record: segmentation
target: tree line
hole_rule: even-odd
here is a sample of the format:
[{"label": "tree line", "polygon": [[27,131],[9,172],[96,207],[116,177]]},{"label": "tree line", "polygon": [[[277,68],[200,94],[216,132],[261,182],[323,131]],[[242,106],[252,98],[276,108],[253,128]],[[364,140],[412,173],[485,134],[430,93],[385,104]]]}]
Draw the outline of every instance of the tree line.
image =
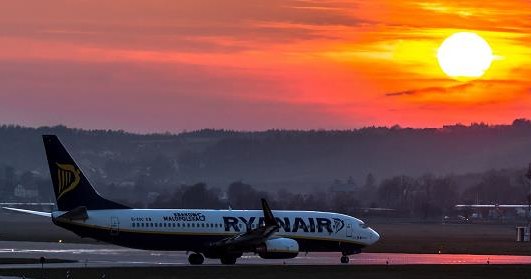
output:
[{"label": "tree line", "polygon": [[[419,177],[401,176],[389,177],[378,183],[372,174],[368,175],[364,184],[351,189],[335,190],[329,188],[307,192],[291,192],[285,189],[274,191],[261,190],[251,185],[241,181],[233,182],[224,190],[201,183],[189,185],[180,185],[176,187],[167,189],[147,203],[136,202],[135,206],[141,207],[162,208],[260,209],[260,198],[267,198],[273,208],[280,210],[309,210],[330,211],[353,215],[366,214],[378,215],[382,212],[389,216],[423,218],[421,219],[437,218],[447,215],[456,214],[455,204],[472,204],[476,203],[499,204],[505,203],[514,204],[526,204],[530,188],[529,182],[524,176],[526,170],[522,169],[517,171],[501,170],[492,170],[477,174],[437,176],[428,174]],[[145,188],[143,193],[135,193],[144,197],[149,196],[149,191]],[[118,196],[118,192],[113,195]]]}]

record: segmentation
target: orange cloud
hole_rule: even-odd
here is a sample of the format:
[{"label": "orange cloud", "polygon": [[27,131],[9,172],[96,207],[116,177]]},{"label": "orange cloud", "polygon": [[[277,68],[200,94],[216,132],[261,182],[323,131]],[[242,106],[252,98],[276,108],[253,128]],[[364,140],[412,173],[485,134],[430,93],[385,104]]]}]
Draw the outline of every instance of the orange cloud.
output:
[{"label": "orange cloud", "polygon": [[[226,126],[253,129],[253,116],[260,127],[270,127],[265,112],[288,116],[283,127],[315,128],[314,123],[327,127],[351,127],[376,124],[441,125],[448,122],[511,121],[513,117],[531,117],[530,83],[531,31],[531,8],[528,1],[515,0],[499,2],[472,0],[459,1],[441,0],[436,1],[344,0],[329,1],[305,0],[267,0],[245,1],[237,0],[201,1],[76,1],[59,0],[39,3],[8,2],[0,9],[0,61],[6,65],[37,65],[48,70],[68,63],[77,74],[75,81],[67,82],[46,75],[25,79],[24,73],[35,73],[36,69],[18,69],[17,73],[5,74],[27,83],[6,83],[0,86],[4,98],[0,111],[21,101],[5,92],[23,92],[28,99],[40,100],[39,96],[69,92],[70,96],[76,96],[75,88],[83,86],[92,92],[102,92],[102,88],[114,88],[114,91],[93,95],[95,102],[106,100],[109,94],[125,102],[121,106],[126,119],[136,120],[124,107],[133,107],[146,114],[160,115],[156,107],[172,102],[219,109],[213,114],[204,113],[210,120],[198,120],[190,125],[199,128],[213,122],[219,128],[225,127],[218,121],[224,107],[231,107],[232,111],[246,113],[247,122],[237,122],[238,117],[228,118]],[[447,78],[437,65],[436,52],[439,45],[451,33],[465,30],[478,33],[491,44],[495,57],[491,67],[480,80],[462,84]],[[163,117],[186,118],[186,114],[168,107]],[[299,120],[290,124],[293,115],[290,109],[303,113],[310,123]],[[90,76],[105,73],[105,78],[83,80],[84,68],[90,68]],[[45,118],[46,112],[25,117],[27,123]],[[254,116],[248,106],[271,107]],[[124,77],[129,81],[139,81],[129,87]],[[109,115],[120,115],[107,107]],[[196,73],[198,79],[182,72]],[[116,129],[125,124],[117,120]],[[59,118],[49,117],[50,124]],[[135,98],[126,98],[133,91]]]}]

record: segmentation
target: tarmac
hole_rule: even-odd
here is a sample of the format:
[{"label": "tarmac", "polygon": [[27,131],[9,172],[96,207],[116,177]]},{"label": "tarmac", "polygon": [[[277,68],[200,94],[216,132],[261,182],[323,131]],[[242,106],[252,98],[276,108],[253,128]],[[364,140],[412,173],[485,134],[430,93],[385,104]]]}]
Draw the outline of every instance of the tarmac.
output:
[{"label": "tarmac", "polygon": [[[34,242],[0,241],[0,258],[39,258],[73,260],[78,261],[73,263],[50,263],[45,265],[50,268],[75,268],[98,267],[141,267],[164,266],[188,266],[187,252],[152,251],[129,249],[107,244],[80,244],[68,243]],[[350,265],[444,265],[511,264],[531,264],[531,256],[493,255],[438,254],[412,254],[390,253],[363,253],[350,256]],[[253,254],[246,254],[238,260],[237,265],[340,265],[340,253],[299,253],[299,256],[293,259],[279,260],[269,260],[263,259]],[[27,268],[40,268],[41,264],[2,264],[0,269]],[[218,259],[205,259],[204,265],[221,265]]]}]

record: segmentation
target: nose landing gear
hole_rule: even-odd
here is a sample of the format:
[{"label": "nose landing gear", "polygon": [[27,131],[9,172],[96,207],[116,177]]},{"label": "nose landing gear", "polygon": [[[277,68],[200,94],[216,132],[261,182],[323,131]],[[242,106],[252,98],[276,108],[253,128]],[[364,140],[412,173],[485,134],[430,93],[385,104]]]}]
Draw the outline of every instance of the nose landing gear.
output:
[{"label": "nose landing gear", "polygon": [[188,260],[191,265],[200,265],[204,262],[204,258],[201,254],[197,253],[193,253],[189,255]]}]

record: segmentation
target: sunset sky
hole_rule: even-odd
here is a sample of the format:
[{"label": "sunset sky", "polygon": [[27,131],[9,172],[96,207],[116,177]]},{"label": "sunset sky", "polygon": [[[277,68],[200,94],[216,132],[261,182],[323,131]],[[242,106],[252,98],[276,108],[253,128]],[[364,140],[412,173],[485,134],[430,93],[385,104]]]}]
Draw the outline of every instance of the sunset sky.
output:
[{"label": "sunset sky", "polygon": [[[33,126],[64,124],[71,127],[117,129],[138,132],[172,132],[204,128],[222,128],[244,130],[260,130],[272,128],[305,129],[336,129],[397,124],[412,127],[439,127],[445,124],[480,122],[509,124],[516,118],[531,118],[531,2],[527,0],[487,1],[466,0],[462,1],[302,0],[231,0],[105,1],[65,0],[61,1],[2,1],[0,12],[0,123]],[[474,32],[486,40],[492,49],[494,60],[485,75],[475,80],[460,81],[450,78],[439,68],[436,51],[447,36],[460,31]]]}]

